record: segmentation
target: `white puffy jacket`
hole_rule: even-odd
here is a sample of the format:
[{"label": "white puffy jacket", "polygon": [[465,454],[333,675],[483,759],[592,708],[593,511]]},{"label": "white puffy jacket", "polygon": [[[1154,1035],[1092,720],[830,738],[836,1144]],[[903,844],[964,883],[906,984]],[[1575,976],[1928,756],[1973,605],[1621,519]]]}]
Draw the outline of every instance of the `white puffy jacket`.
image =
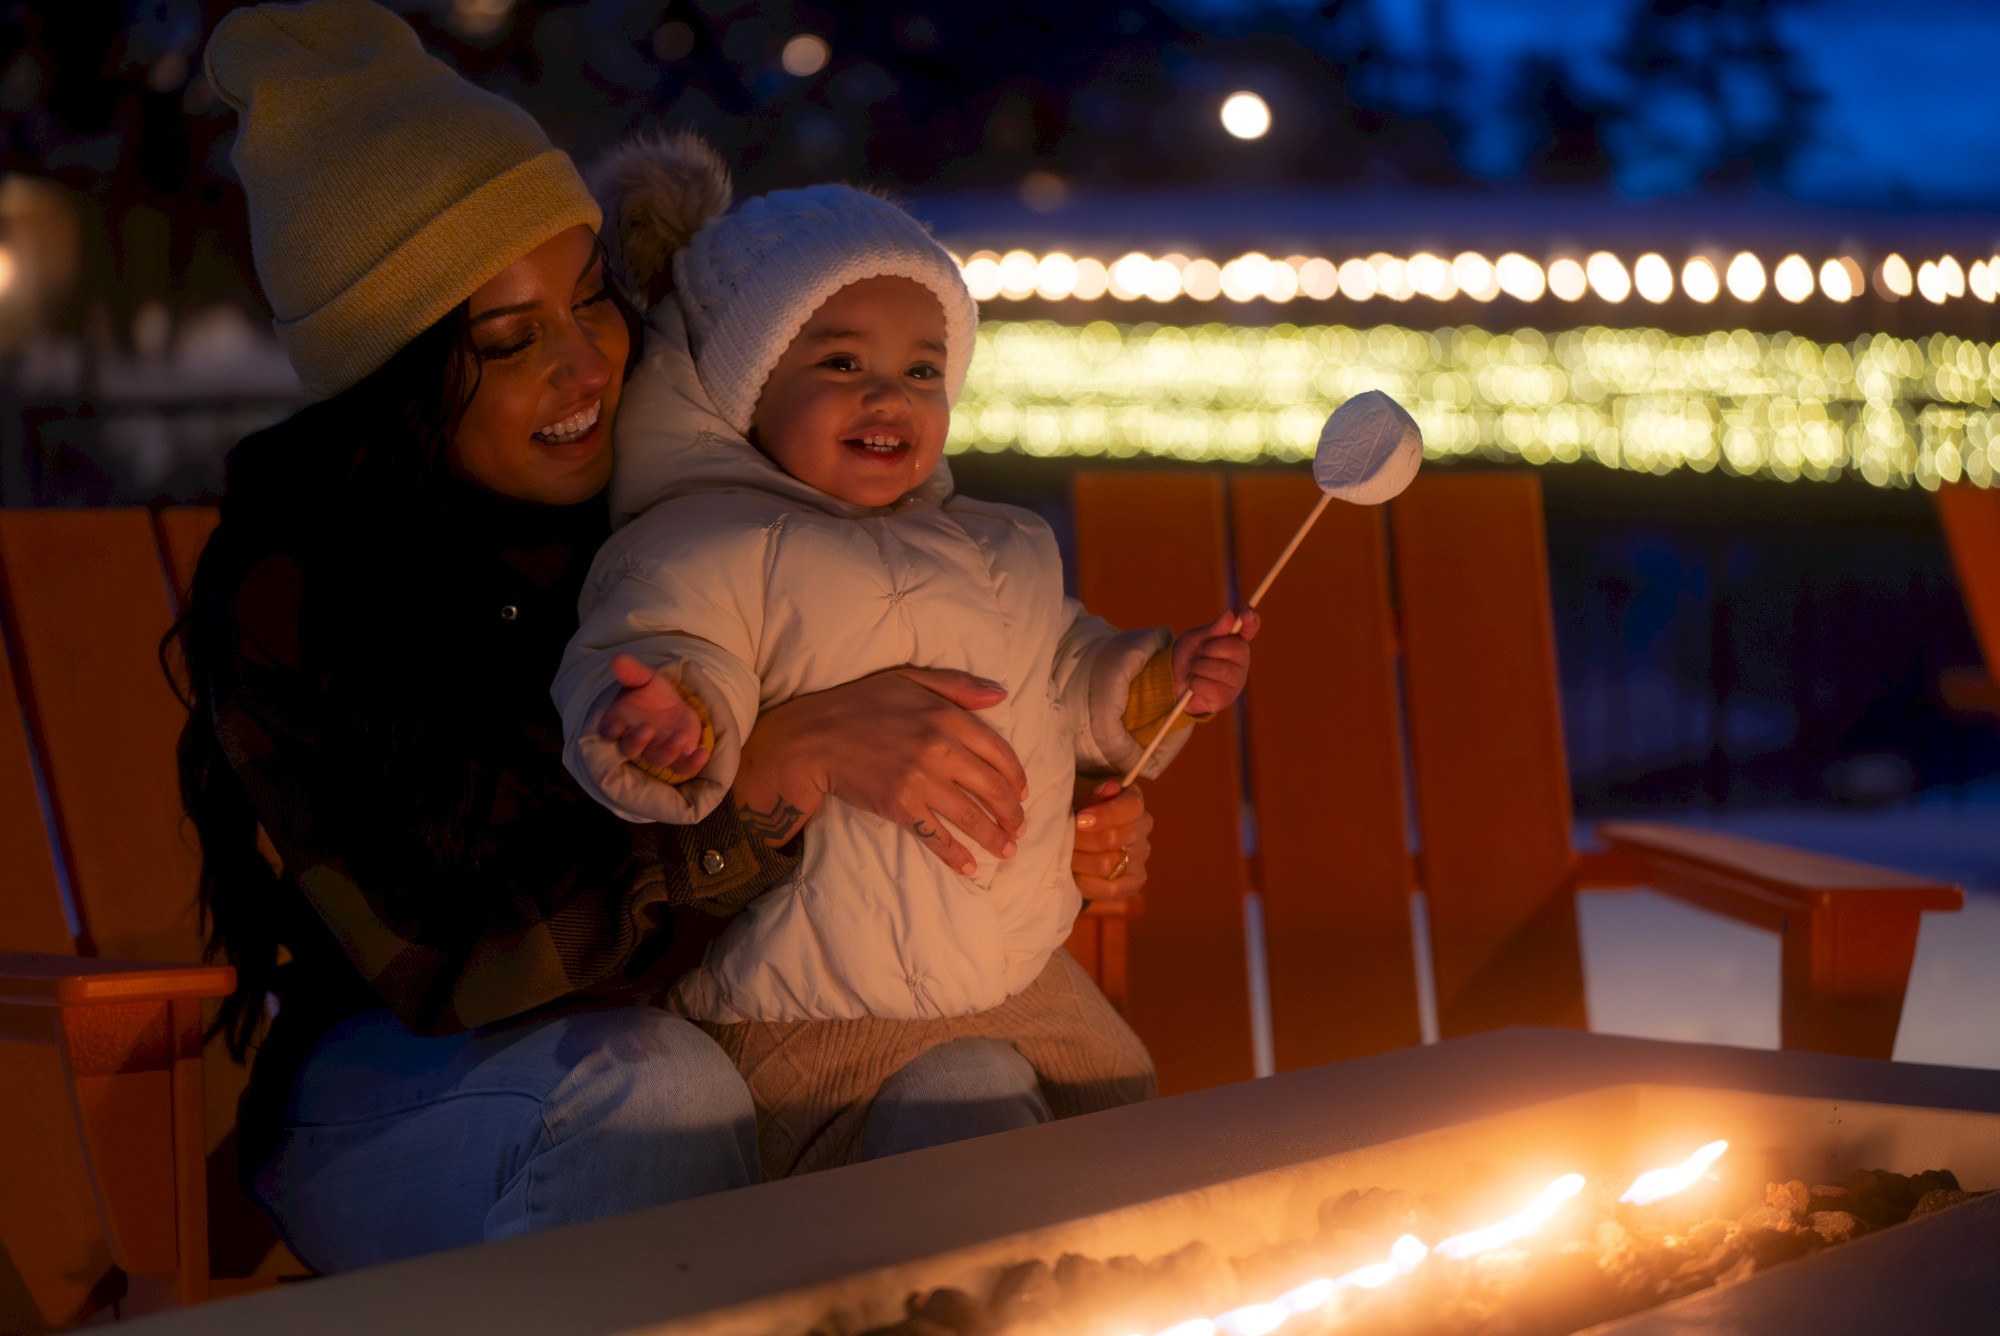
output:
[{"label": "white puffy jacket", "polygon": [[[1027,511],[954,496],[947,468],[892,508],[851,506],[786,475],[717,417],[695,375],[679,310],[671,295],[653,310],[644,359],[623,392],[612,499],[616,531],[597,557],[580,599],[580,624],[552,690],[565,725],[565,764],[590,792],[629,820],[692,824],[722,801],[736,775],[742,740],[762,709],[901,665],[965,670],[1003,683],[1009,699],[980,716],[1013,746],[1028,776],[1027,825],[1015,858],[1000,862],[965,838],[979,865],[969,878],[944,867],[910,831],[832,799],[809,824],[799,871],[740,913],[679,988],[679,1006],[706,1021],[947,1017],[987,1010],[1029,985],[1066,937],[1081,903],[1070,872],[1072,779],[1078,769],[1122,771],[1141,751],[1122,723],[1131,678],[1170,638],[1164,630],[1121,634],[1063,595],[1059,552],[1047,524]],[[624,651],[676,678],[701,701],[716,728],[715,752],[701,774],[678,787],[647,776],[596,735],[599,717],[618,691],[608,664]],[[1170,738],[1148,769],[1161,768],[1185,736]]]}]

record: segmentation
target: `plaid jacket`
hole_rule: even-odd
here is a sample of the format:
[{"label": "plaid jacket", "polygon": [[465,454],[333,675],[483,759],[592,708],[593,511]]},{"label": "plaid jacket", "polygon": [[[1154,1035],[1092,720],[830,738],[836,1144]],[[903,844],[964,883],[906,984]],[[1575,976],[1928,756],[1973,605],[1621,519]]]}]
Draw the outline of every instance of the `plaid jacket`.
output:
[{"label": "plaid jacket", "polygon": [[781,878],[797,860],[746,835],[729,804],[694,828],[628,826],[584,796],[565,772],[548,684],[575,619],[575,593],[607,525],[602,501],[569,508],[529,505],[457,484],[395,508],[298,495],[296,508],[242,504],[232,460],[232,494],[210,556],[236,590],[209,627],[213,720],[291,896],[277,910],[290,960],[280,989],[281,1021],[258,1062],[261,1079],[276,1047],[301,1055],[311,1035],[351,1011],[386,1003],[410,1029],[432,1035],[488,1024],[565,998],[649,999],[671,981],[673,911],[691,906],[726,915]]}]

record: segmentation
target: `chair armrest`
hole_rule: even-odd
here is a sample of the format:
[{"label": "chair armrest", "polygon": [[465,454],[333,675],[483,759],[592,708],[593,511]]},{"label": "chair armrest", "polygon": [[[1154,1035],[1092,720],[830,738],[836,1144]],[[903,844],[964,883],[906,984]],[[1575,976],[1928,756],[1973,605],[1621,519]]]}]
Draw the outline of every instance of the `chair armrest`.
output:
[{"label": "chair armrest", "polygon": [[1606,852],[1580,862],[1579,881],[1602,875],[1606,884],[1651,886],[1725,916],[1777,932],[1781,944],[1780,1029],[1782,1047],[1887,1059],[1893,1052],[1924,911],[1960,910],[1964,894],[1959,887],[1888,869],[1733,836],[1654,823],[1610,822],[1595,827]]},{"label": "chair armrest", "polygon": [[235,973],[231,967],[218,965],[191,965],[68,956],[37,953],[0,953],[0,1007],[25,1006],[62,1008],[119,1002],[168,1001],[225,997],[235,989]]},{"label": "chair armrest", "polygon": [[1957,886],[1855,861],[1714,832],[1650,822],[1605,822],[1594,829],[1606,852],[1585,865],[1585,884],[1650,886],[1737,920],[1780,931],[1790,914],[1839,907],[1893,907],[1909,911],[1956,911],[1963,906],[1963,891]]}]

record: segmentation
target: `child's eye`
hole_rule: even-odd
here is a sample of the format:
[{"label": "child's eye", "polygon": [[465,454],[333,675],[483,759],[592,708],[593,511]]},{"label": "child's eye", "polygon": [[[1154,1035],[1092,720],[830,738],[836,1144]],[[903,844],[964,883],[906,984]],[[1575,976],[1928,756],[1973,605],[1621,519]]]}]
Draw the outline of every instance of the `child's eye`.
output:
[{"label": "child's eye", "polygon": [[820,365],[829,369],[841,372],[849,372],[857,370],[859,365],[857,359],[850,355],[844,354],[836,354],[823,359]]},{"label": "child's eye", "polygon": [[611,294],[608,287],[600,287],[596,292],[576,303],[576,309],[582,309],[608,302]]},{"label": "child's eye", "polygon": [[932,363],[925,362],[912,365],[907,374],[917,379],[928,380],[940,378],[943,374],[942,370]]},{"label": "child's eye", "polygon": [[534,341],[533,334],[523,336],[518,342],[508,345],[477,349],[477,357],[482,363],[508,359],[514,357],[528,348]]}]

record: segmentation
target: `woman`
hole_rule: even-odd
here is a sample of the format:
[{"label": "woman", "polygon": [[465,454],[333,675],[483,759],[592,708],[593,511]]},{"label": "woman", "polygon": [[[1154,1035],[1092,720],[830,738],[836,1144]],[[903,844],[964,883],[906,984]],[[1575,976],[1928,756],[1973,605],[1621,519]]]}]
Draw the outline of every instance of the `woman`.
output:
[{"label": "woman", "polygon": [[[679,910],[732,913],[794,865],[786,846],[829,795],[900,822],[938,811],[996,855],[1019,825],[1020,767],[1002,741],[967,712],[997,704],[1001,689],[960,672],[892,672],[791,704],[757,721],[730,803],[692,829],[626,826],[589,801],[564,775],[548,682],[574,622],[575,594],[607,524],[608,443],[636,325],[604,273],[596,208],[569,162],[519,108],[472,88],[426,55],[399,17],[357,0],[236,11],[216,30],[207,76],[243,119],[234,157],[250,203],[258,271],[288,351],[315,403],[233,452],[221,522],[201,561],[180,639],[192,692],[180,758],[184,799],[204,849],[202,892],[212,943],[240,973],[219,1022],[237,1056],[259,1047],[239,1129],[246,1182],[304,1261],[327,1272],[598,1216],[755,1181],[751,1102],[730,1063],[700,1031],[650,1006],[700,942],[673,932]],[[983,1041],[934,1048],[898,1073],[870,1108],[865,1146],[877,1155],[1047,1118],[1046,1105],[1017,1053]],[[1130,795],[1079,815],[1077,871],[1086,895],[1117,899],[1141,884],[1149,821]]]}]

